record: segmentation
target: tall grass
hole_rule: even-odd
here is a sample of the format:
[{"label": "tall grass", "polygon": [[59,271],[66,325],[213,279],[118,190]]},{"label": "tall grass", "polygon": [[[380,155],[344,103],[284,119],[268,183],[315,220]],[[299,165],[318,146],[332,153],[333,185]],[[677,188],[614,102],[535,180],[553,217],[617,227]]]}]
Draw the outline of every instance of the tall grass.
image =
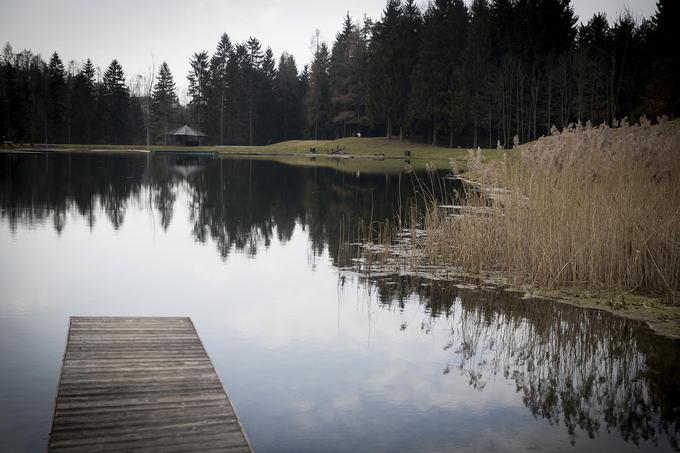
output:
[{"label": "tall grass", "polygon": [[507,152],[504,160],[483,166],[473,151],[468,161],[469,173],[481,182],[482,190],[469,190],[461,203],[486,209],[461,211],[464,215],[452,216],[432,202],[421,222],[426,232],[425,239],[417,243],[423,252],[419,264],[457,266],[467,273],[478,274],[488,271],[500,271],[516,283],[546,288],[582,287],[598,290],[652,292],[678,304],[677,295],[680,286],[680,122],[661,121],[653,126],[643,117],[641,124],[629,125],[625,120],[617,127],[571,125],[562,131]]}]

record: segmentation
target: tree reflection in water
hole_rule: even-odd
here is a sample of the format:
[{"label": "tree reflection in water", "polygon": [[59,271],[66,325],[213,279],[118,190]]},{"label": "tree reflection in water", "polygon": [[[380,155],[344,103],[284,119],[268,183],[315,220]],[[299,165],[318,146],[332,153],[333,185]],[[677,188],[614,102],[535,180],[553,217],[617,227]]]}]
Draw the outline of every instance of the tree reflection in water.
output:
[{"label": "tree reflection in water", "polygon": [[57,154],[0,155],[0,218],[7,219],[12,230],[16,230],[17,223],[44,224],[51,219],[57,232],[61,233],[66,225],[68,212],[73,209],[93,226],[99,213],[104,213],[114,228],[123,227],[125,214],[131,203],[145,204],[146,208],[157,214],[162,228],[166,231],[171,224],[174,211],[185,207],[176,205],[179,190],[187,193],[189,214],[195,240],[202,243],[212,240],[223,259],[233,250],[254,256],[261,247],[268,247],[274,238],[284,243],[290,239],[296,226],[300,225],[309,234],[312,250],[318,255],[328,250],[333,261],[337,264],[341,232],[347,237],[356,238],[355,229],[360,219],[387,219],[392,217],[397,200],[407,200],[411,192],[410,175],[371,174],[357,175],[333,169],[297,167],[266,161],[177,156],[167,156],[61,153]]},{"label": "tree reflection in water", "polygon": [[482,391],[489,381],[500,377],[513,382],[525,405],[535,417],[542,417],[552,424],[563,424],[575,444],[577,430],[593,438],[603,431],[618,431],[624,439],[639,445],[641,440],[651,440],[655,445],[666,437],[675,450],[679,449],[680,421],[680,394],[677,380],[680,375],[680,342],[660,337],[642,325],[601,311],[585,309],[544,300],[524,300],[515,293],[493,290],[473,290],[460,288],[451,283],[393,276],[375,279],[366,284],[374,285],[384,306],[402,308],[410,296],[417,295],[429,317],[420,327],[427,332],[431,321],[439,317],[447,318],[452,325],[449,338],[442,348],[451,351],[451,360],[443,370],[445,374],[456,371],[466,378],[472,388]]}]

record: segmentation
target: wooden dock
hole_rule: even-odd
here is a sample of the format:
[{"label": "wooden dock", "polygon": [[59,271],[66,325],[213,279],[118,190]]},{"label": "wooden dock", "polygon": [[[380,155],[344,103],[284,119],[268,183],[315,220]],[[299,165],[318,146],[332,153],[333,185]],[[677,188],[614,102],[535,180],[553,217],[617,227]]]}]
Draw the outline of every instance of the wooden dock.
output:
[{"label": "wooden dock", "polygon": [[250,452],[251,448],[235,412],[193,325],[189,318],[71,317],[67,341],[48,448],[49,452],[88,452],[111,451],[175,452],[211,451]]}]

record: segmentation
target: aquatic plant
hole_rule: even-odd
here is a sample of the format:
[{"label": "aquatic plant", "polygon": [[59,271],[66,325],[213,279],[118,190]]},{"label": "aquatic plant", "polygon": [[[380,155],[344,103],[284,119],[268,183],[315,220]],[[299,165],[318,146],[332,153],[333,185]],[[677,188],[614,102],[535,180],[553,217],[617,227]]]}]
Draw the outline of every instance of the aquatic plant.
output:
[{"label": "aquatic plant", "polygon": [[[644,116],[640,124],[630,125],[625,118],[615,127],[572,124],[560,131],[505,153],[503,159],[489,163],[482,163],[475,150],[469,152],[466,178],[470,178],[462,196],[454,196],[455,205],[444,206],[435,196],[422,197],[426,206],[425,213],[409,226],[426,231],[422,238],[408,243],[420,253],[402,253],[401,266],[446,266],[458,268],[468,273],[502,272],[515,283],[545,288],[581,287],[596,290],[627,292],[638,291],[665,296],[669,302],[678,303],[677,293],[680,288],[680,122],[660,118],[654,126]],[[397,238],[398,228],[394,228],[393,240]]]}]

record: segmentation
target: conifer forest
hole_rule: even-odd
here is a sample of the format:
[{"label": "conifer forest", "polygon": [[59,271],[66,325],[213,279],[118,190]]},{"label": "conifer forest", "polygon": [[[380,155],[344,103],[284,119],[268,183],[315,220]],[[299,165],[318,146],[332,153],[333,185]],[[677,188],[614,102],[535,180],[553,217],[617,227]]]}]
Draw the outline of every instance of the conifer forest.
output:
[{"label": "conifer forest", "polygon": [[[314,29],[311,64],[301,66],[290,53],[278,56],[255,37],[236,43],[224,32],[212,51],[198,49],[191,58],[189,75],[174,73],[165,62],[143,75],[128,74],[116,58],[101,69],[88,59],[79,63],[55,52],[49,58],[6,44],[0,59],[0,134],[5,142],[96,144],[165,144],[170,130],[186,123],[208,134],[206,142],[213,145],[263,145],[291,139],[331,139],[355,135],[405,138],[441,146],[494,148],[511,146],[515,136],[523,143],[549,134],[552,126],[561,129],[572,123],[611,124],[625,117],[635,122],[641,115],[676,117],[680,112],[680,5],[677,0],[659,0],[652,17],[637,17],[626,9],[613,18],[600,13],[588,18],[577,18],[570,0],[435,0],[422,7],[413,0],[388,0],[380,19],[345,17],[333,42],[324,42]],[[183,100],[177,92],[178,78],[189,87]]]}]

